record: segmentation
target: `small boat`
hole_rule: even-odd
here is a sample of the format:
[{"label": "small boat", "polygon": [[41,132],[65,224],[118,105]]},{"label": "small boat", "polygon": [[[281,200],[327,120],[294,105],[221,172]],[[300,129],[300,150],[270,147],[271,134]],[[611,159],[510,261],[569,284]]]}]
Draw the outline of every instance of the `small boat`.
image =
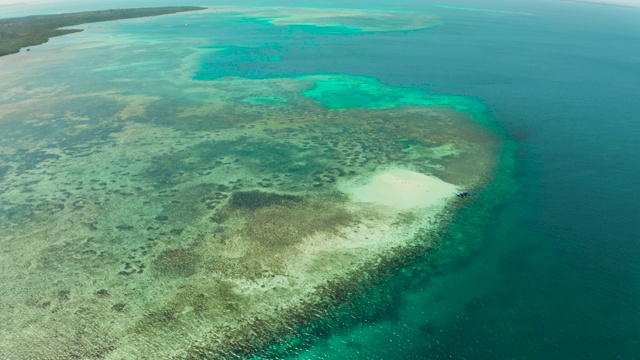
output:
[{"label": "small boat", "polygon": [[461,197],[467,197],[471,195],[471,193],[467,191],[461,191],[456,193],[456,196]]}]

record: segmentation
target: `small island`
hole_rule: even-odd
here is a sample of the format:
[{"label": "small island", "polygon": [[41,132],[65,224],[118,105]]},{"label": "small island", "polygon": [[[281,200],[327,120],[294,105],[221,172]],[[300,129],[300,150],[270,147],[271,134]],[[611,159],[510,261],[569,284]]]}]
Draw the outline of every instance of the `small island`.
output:
[{"label": "small island", "polygon": [[127,9],[118,9],[70,13],[51,15],[31,16],[16,18],[0,19],[0,56],[19,52],[21,48],[42,44],[47,42],[49,38],[82,31],[78,29],[61,29],[59,28],[89,23],[153,16],[206,9],[202,7],[187,6],[139,8]]}]

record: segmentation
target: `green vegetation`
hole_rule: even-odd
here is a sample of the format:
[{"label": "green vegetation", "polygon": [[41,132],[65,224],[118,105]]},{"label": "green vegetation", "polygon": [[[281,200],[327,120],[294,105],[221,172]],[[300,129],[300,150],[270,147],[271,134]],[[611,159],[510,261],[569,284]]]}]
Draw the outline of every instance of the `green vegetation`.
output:
[{"label": "green vegetation", "polygon": [[59,29],[59,28],[89,23],[161,15],[189,11],[202,10],[206,8],[189,6],[179,6],[177,7],[137,8],[129,9],[118,9],[49,15],[37,16],[31,16],[16,18],[0,19],[0,56],[16,53],[22,48],[46,43],[49,38],[81,31],[80,29]]}]

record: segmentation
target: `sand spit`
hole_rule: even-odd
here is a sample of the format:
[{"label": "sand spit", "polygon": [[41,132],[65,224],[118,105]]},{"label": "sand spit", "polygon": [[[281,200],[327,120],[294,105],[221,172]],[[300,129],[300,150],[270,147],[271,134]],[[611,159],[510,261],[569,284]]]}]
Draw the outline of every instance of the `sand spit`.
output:
[{"label": "sand spit", "polygon": [[378,204],[401,210],[407,210],[419,208],[438,208],[444,202],[451,199],[451,195],[456,191],[456,186],[445,182],[435,177],[400,168],[393,168],[384,170],[367,179],[364,184],[357,186],[352,185],[342,188],[346,193],[350,194],[353,201]]}]

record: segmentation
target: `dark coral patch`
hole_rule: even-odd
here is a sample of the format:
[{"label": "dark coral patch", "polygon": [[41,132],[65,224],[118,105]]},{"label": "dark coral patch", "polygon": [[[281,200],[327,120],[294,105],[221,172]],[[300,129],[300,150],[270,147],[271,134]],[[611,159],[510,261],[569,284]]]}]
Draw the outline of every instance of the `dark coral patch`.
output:
[{"label": "dark coral patch", "polygon": [[251,191],[242,191],[233,193],[229,202],[230,207],[234,208],[254,210],[272,206],[292,204],[304,200],[300,196],[272,193],[255,190]]},{"label": "dark coral patch", "polygon": [[101,289],[95,292],[96,297],[105,298],[109,296],[110,296],[110,294],[108,290],[104,289]]},{"label": "dark coral patch", "polygon": [[170,249],[162,252],[153,262],[153,270],[157,273],[162,275],[178,277],[187,277],[196,273],[201,256],[189,249]]},{"label": "dark coral patch", "polygon": [[0,181],[2,181],[7,173],[8,173],[11,168],[7,165],[2,165],[4,166],[0,166]]}]

